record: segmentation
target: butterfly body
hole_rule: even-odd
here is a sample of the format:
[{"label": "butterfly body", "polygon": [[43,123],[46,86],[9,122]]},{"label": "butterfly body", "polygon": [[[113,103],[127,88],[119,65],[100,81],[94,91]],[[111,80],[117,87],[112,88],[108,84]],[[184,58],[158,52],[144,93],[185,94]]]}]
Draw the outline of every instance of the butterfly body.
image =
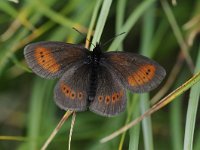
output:
[{"label": "butterfly body", "polygon": [[164,68],[154,61],[146,57],[136,54],[124,52],[102,52],[101,48],[99,44],[96,45],[92,52],[83,47],[73,44],[69,44],[62,42],[40,42],[27,45],[24,52],[26,60],[30,68],[38,75],[45,78],[56,78],[61,77],[55,87],[54,92],[56,105],[65,110],[83,111],[88,109],[98,114],[105,116],[114,116],[125,110],[126,104],[126,88],[132,92],[147,92],[157,87],[163,79],[166,74]]},{"label": "butterfly body", "polygon": [[96,93],[97,83],[97,76],[99,69],[100,61],[102,56],[102,52],[100,48],[100,46],[98,43],[95,48],[90,53],[90,54],[87,59],[87,64],[90,65],[90,70],[89,68],[90,73],[89,78],[90,78],[89,82],[89,86],[87,91],[88,93],[88,98],[87,98],[89,103],[93,101],[95,97]]}]

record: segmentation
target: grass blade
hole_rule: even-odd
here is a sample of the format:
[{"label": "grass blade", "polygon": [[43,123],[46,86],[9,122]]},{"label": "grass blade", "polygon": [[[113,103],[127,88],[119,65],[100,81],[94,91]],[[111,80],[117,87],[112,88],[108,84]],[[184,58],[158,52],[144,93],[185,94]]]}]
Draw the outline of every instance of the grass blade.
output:
[{"label": "grass blade", "polygon": [[[200,93],[200,83],[198,83],[192,87],[190,93],[188,108],[187,112],[186,123],[185,131],[184,144],[184,150],[193,150],[193,142],[195,126],[197,110],[199,101]],[[196,74],[200,69],[200,46],[199,49],[197,60],[195,71]]]},{"label": "grass blade", "polygon": [[[123,25],[125,16],[125,12],[127,0],[119,0],[117,1],[116,14],[116,31],[115,29],[116,34],[119,34],[120,32],[120,30]],[[119,50],[123,50],[123,45],[122,42],[119,46]]]},{"label": "grass blade", "polygon": [[92,17],[90,23],[87,35],[86,40],[86,42],[85,47],[88,48],[89,48],[89,44],[91,44],[89,42],[92,35],[92,32],[97,18],[98,12],[102,3],[102,0],[98,0],[95,6]]},{"label": "grass blade", "polygon": [[94,36],[92,42],[93,43],[95,44],[99,42],[101,36],[106,22],[110,8],[111,4],[112,4],[112,0],[104,0],[103,3],[99,17],[97,23],[97,27],[96,25]]},{"label": "grass blade", "polygon": [[[148,57],[152,57],[152,52],[149,48],[151,44],[151,41],[153,37],[154,27],[154,19],[155,17],[154,12],[155,6],[153,5],[151,5],[151,7],[147,9],[146,13],[144,14],[142,31],[142,36],[140,53]],[[142,120],[142,128],[143,132],[144,146],[146,150],[152,150],[154,149],[153,142],[153,136],[152,127],[151,118],[150,116]],[[142,114],[146,112],[150,107],[149,94],[145,93],[140,95],[140,104],[141,112]]]},{"label": "grass blade", "polygon": [[189,48],[185,42],[183,36],[179,27],[170,7],[167,1],[165,0],[161,0],[161,3],[164,10],[168,19],[170,24],[171,24],[172,29],[179,45],[180,46],[182,51],[189,66],[192,72],[193,72],[194,67],[192,59],[190,55],[189,54]]},{"label": "grass blade", "polygon": [[172,146],[173,150],[182,150],[182,144],[183,146],[182,137],[183,137],[182,134],[183,132],[181,124],[182,126],[182,118],[181,120],[182,116],[181,105],[182,104],[180,100],[184,97],[182,96],[181,96],[177,98],[176,99],[174,102],[172,102],[170,109],[171,109],[170,112],[170,117],[171,121],[170,119],[171,127],[171,133],[172,137],[171,135]]},{"label": "grass blade", "polygon": [[[131,14],[128,18],[127,20],[119,32],[119,33],[123,33],[124,32],[129,33],[129,32],[131,29],[135,24],[141,16],[147,9],[148,8],[156,1],[154,0],[147,0],[143,2],[131,13]],[[114,40],[110,46],[108,50],[109,51],[113,50],[117,50],[117,48],[118,48],[120,44],[124,39],[127,35],[128,34],[124,34]]]},{"label": "grass blade", "polygon": [[[129,141],[129,150],[138,150],[139,145],[140,129],[140,124],[135,125],[133,128],[132,127],[129,131],[130,138]],[[138,106],[139,105],[138,101],[139,103],[138,99],[139,101],[139,95],[135,94],[134,95],[132,100],[131,98],[133,105],[134,106],[130,108],[135,111],[132,111],[132,120],[139,116],[140,114],[140,110]]]}]

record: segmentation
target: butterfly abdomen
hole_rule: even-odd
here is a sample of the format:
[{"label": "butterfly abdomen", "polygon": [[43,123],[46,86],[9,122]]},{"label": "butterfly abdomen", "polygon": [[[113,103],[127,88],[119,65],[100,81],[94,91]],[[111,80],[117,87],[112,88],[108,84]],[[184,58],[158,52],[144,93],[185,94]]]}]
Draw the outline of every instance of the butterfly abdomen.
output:
[{"label": "butterfly abdomen", "polygon": [[91,67],[90,72],[90,79],[88,91],[88,99],[89,103],[93,101],[95,97],[97,88],[97,79],[98,73],[97,75],[99,68],[99,63],[101,55],[101,51],[100,47],[97,46],[93,51],[91,54],[91,58],[90,56],[91,62],[90,60],[91,64],[90,62]]},{"label": "butterfly abdomen", "polygon": [[89,102],[93,101],[96,94],[97,84],[97,76],[98,68],[98,64],[94,64],[91,66],[90,81],[89,80],[90,85],[89,83],[88,98]]}]

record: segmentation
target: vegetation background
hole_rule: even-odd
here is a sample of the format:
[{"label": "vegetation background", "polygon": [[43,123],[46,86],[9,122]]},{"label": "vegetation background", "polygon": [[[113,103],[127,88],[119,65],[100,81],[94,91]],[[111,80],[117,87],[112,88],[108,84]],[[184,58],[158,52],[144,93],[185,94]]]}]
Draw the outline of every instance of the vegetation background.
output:
[{"label": "vegetation background", "polygon": [[[42,79],[31,72],[24,60],[23,51],[24,46],[29,43],[41,41],[63,41],[73,43],[85,44],[85,38],[71,28],[74,27],[84,34],[91,33],[89,29],[95,29],[92,42],[95,44],[98,41],[104,42],[119,33],[125,32],[127,33],[117,38],[104,50],[120,50],[129,51],[145,55],[157,61],[166,69],[167,73],[166,78],[160,87],[149,93],[129,95],[127,111],[114,118],[107,118],[99,116],[88,111],[79,113],[77,115],[73,133],[71,146],[73,150],[117,150],[138,150],[170,150],[200,150],[200,124],[198,106],[200,87],[199,83],[192,87],[192,90],[185,92],[166,107],[158,111],[129,130],[125,133],[110,141],[105,143],[99,143],[100,139],[115,131],[141,114],[162,97],[184,83],[196,72],[200,71],[200,46],[198,33],[200,32],[200,1],[181,0],[183,1],[169,0],[134,0],[32,0],[21,0],[17,3],[12,1],[2,0],[0,2],[0,140],[0,150],[14,149],[21,150],[35,150],[41,147],[57,124],[65,112],[59,109],[55,104],[53,100],[53,90],[56,80],[50,80]],[[71,119],[70,117],[61,129],[48,147],[48,149],[67,149]]]}]

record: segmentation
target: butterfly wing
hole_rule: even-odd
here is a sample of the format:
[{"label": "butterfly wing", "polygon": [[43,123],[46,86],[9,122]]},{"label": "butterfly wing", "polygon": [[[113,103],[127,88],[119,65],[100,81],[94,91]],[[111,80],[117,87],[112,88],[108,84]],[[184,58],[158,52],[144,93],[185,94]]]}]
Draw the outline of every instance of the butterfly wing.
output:
[{"label": "butterfly wing", "polygon": [[133,92],[147,92],[157,87],[161,82],[165,76],[166,74],[165,69],[156,62],[144,56],[132,53],[122,52],[107,52],[109,53],[104,53],[103,60],[102,58],[101,64],[108,68],[109,70],[113,70],[111,71],[118,76],[118,78],[126,88]]},{"label": "butterfly wing", "polygon": [[96,94],[94,99],[90,104],[89,108],[91,111],[103,116],[114,116],[125,110],[126,104],[126,94],[125,89],[124,89],[122,84],[119,82],[118,81],[114,75],[110,73],[110,72],[106,67],[102,66],[100,66],[98,70],[97,79],[97,83]]},{"label": "butterfly wing", "polygon": [[55,85],[54,94],[55,98],[54,99],[57,105],[62,109],[66,110],[83,111],[87,109],[87,99],[88,97],[87,92],[87,88],[89,84],[89,65],[83,64],[81,65],[83,66],[77,67],[75,66],[70,68],[68,71],[66,71],[58,82],[56,86]]},{"label": "butterfly wing", "polygon": [[72,66],[81,64],[89,51],[83,47],[72,44],[68,44],[63,42],[40,42],[36,43],[30,44],[25,47],[24,52],[25,58],[30,68],[38,75],[45,78],[55,78],[59,77],[68,69]]}]

